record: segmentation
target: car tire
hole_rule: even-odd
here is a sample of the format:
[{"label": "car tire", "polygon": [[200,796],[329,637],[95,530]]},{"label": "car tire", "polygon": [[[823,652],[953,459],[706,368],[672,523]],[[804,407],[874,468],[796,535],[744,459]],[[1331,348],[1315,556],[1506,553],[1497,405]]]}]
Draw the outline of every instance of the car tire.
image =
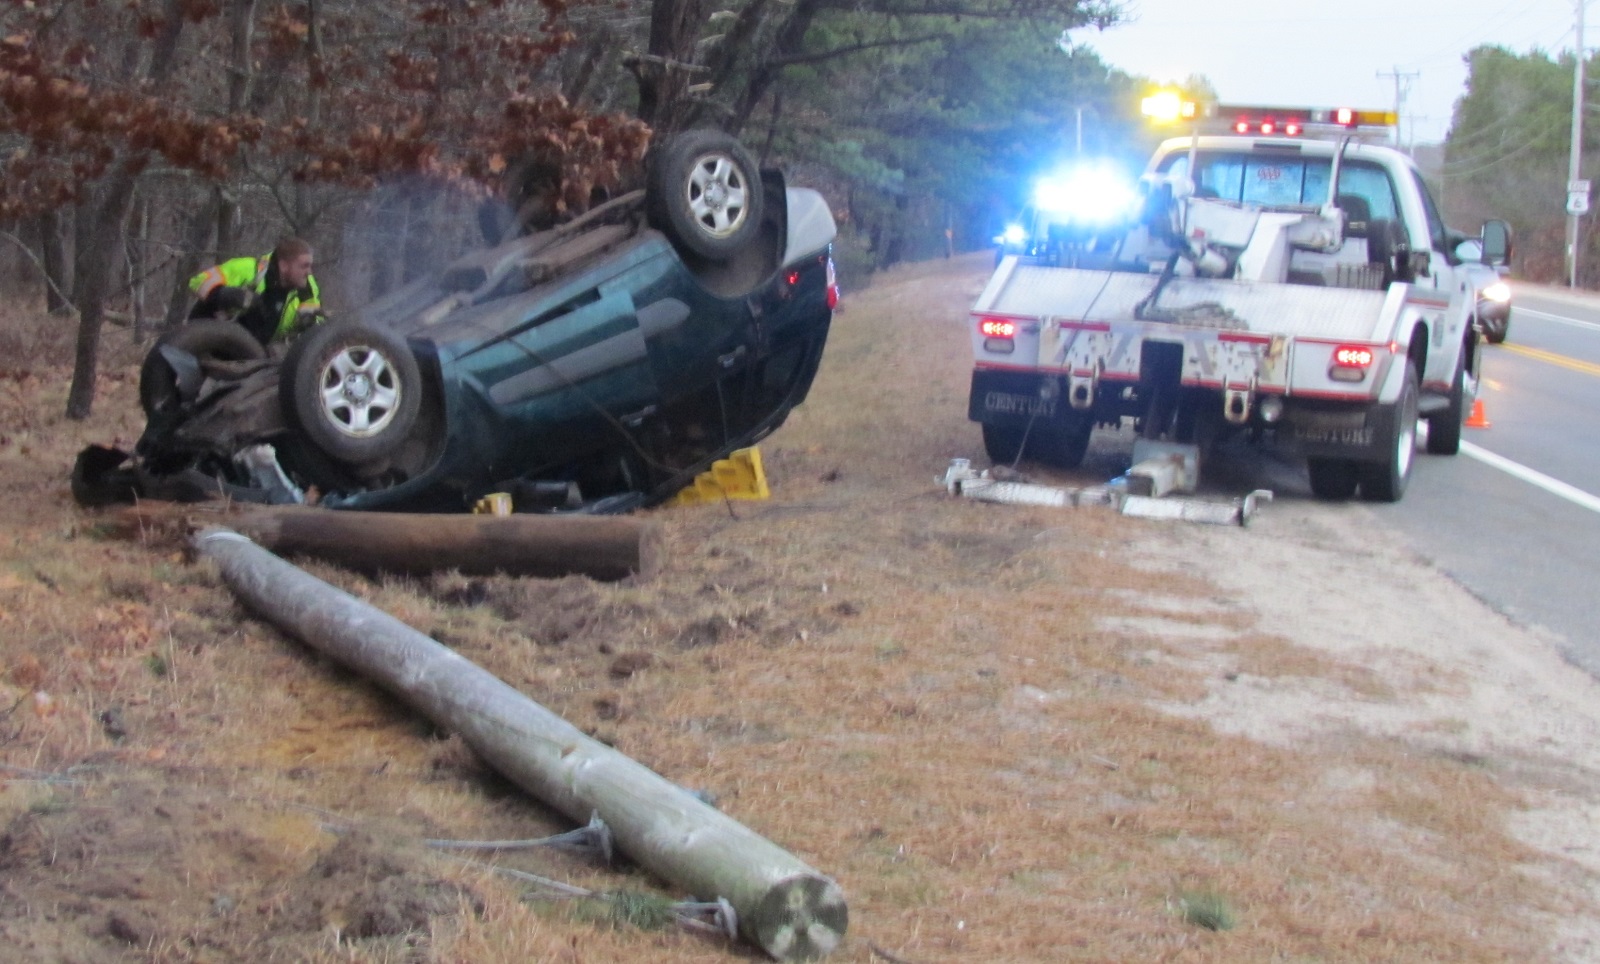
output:
[{"label": "car tire", "polygon": [[1505,319],[1486,319],[1481,321],[1480,327],[1486,340],[1492,344],[1502,344],[1506,339],[1508,334],[1509,322],[1509,317]]},{"label": "car tire", "polygon": [[139,381],[139,401],[147,417],[173,411],[182,400],[178,382],[178,374],[161,354],[161,347],[171,347],[193,356],[204,366],[207,362],[218,361],[234,362],[259,360],[266,357],[265,348],[244,328],[235,322],[227,320],[204,320],[187,323],[161,336],[142,362]]},{"label": "car tire", "polygon": [[1446,408],[1428,417],[1429,428],[1426,447],[1430,454],[1452,456],[1458,454],[1466,411],[1465,348],[1457,362]]},{"label": "car tire", "polygon": [[1311,490],[1317,498],[1330,501],[1346,501],[1356,493],[1360,480],[1359,466],[1354,462],[1346,459],[1313,459],[1307,460]]},{"label": "car tire", "polygon": [[342,321],[319,325],[294,342],[284,360],[279,392],[289,423],[315,448],[339,464],[354,468],[380,463],[406,440],[418,417],[423,392],[419,365],[404,338],[390,331],[360,322]]},{"label": "car tire", "polygon": [[754,156],[732,136],[715,130],[691,130],[672,136],[653,152],[647,178],[648,208],[652,225],[669,235],[675,244],[698,256],[717,261],[726,260],[757,237],[764,212],[763,186]]},{"label": "car tire", "polygon": [[1361,465],[1361,497],[1367,501],[1392,503],[1400,501],[1409,482],[1415,462],[1415,447],[1418,410],[1418,380],[1415,366],[1407,362],[1401,395],[1396,404],[1394,429],[1389,440],[1389,451],[1382,461]]}]

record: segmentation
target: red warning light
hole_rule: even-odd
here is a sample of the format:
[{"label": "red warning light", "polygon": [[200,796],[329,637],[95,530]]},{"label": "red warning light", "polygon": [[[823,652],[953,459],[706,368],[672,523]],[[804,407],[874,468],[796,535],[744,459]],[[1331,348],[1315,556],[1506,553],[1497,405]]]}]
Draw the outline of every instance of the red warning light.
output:
[{"label": "red warning light", "polygon": [[1340,125],[1345,126],[1355,126],[1357,119],[1357,115],[1355,110],[1345,107],[1335,110],[1335,122]]},{"label": "red warning light", "polygon": [[1285,124],[1284,133],[1289,136],[1298,136],[1301,132],[1301,127],[1298,123],[1292,122]]},{"label": "red warning light", "polygon": [[1269,135],[1274,133],[1276,129],[1274,121],[1269,120],[1261,122],[1260,129],[1261,133],[1265,135]]},{"label": "red warning light", "polygon": [[1249,122],[1242,119],[1236,122],[1234,126],[1235,133],[1244,134],[1249,132]]}]

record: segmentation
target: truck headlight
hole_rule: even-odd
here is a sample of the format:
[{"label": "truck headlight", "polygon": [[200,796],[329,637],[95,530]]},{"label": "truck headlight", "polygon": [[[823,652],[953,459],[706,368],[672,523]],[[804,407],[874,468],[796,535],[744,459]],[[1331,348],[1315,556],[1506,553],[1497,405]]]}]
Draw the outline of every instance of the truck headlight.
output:
[{"label": "truck headlight", "polygon": [[1497,281],[1481,289],[1480,295],[1483,299],[1499,303],[1509,302],[1511,295],[1511,290],[1508,284],[1502,281]]}]

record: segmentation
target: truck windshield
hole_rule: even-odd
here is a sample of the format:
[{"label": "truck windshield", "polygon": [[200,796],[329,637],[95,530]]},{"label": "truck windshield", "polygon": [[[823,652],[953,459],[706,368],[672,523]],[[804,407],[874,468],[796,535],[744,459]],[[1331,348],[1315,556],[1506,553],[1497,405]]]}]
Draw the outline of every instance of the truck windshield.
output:
[{"label": "truck windshield", "polygon": [[[1316,207],[1327,201],[1332,159],[1247,152],[1201,152],[1198,156],[1197,190],[1201,195],[1262,207]],[[1371,218],[1395,218],[1397,209],[1395,191],[1387,173],[1375,163],[1347,158],[1341,167],[1339,195],[1358,197],[1366,201]],[[1170,155],[1160,166],[1160,173],[1187,175],[1189,159],[1186,152]]]}]

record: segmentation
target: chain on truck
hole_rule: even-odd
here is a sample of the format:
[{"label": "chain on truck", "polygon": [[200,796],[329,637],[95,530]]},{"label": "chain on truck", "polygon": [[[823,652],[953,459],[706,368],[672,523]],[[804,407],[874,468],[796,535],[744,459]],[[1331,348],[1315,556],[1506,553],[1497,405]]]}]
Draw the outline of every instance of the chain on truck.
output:
[{"label": "chain on truck", "polygon": [[1065,268],[1060,257],[1005,256],[971,311],[975,359],[968,416],[981,424],[987,453],[998,464],[1027,458],[1069,469],[1081,463],[1093,429],[1131,423],[1139,439],[1192,449],[1197,460],[1228,437],[1241,437],[1307,459],[1312,491],[1321,498],[1398,501],[1412,474],[1419,417],[1428,423],[1426,451],[1453,456],[1478,383],[1479,335],[1473,324],[1476,285],[1463,257],[1503,265],[1511,253],[1507,224],[1491,219],[1474,239],[1446,227],[1422,177],[1408,156],[1393,147],[1393,112],[1202,106],[1165,96],[1147,99],[1145,112],[1188,121],[1188,135],[1162,142],[1148,163],[1130,217],[1082,245]]}]

